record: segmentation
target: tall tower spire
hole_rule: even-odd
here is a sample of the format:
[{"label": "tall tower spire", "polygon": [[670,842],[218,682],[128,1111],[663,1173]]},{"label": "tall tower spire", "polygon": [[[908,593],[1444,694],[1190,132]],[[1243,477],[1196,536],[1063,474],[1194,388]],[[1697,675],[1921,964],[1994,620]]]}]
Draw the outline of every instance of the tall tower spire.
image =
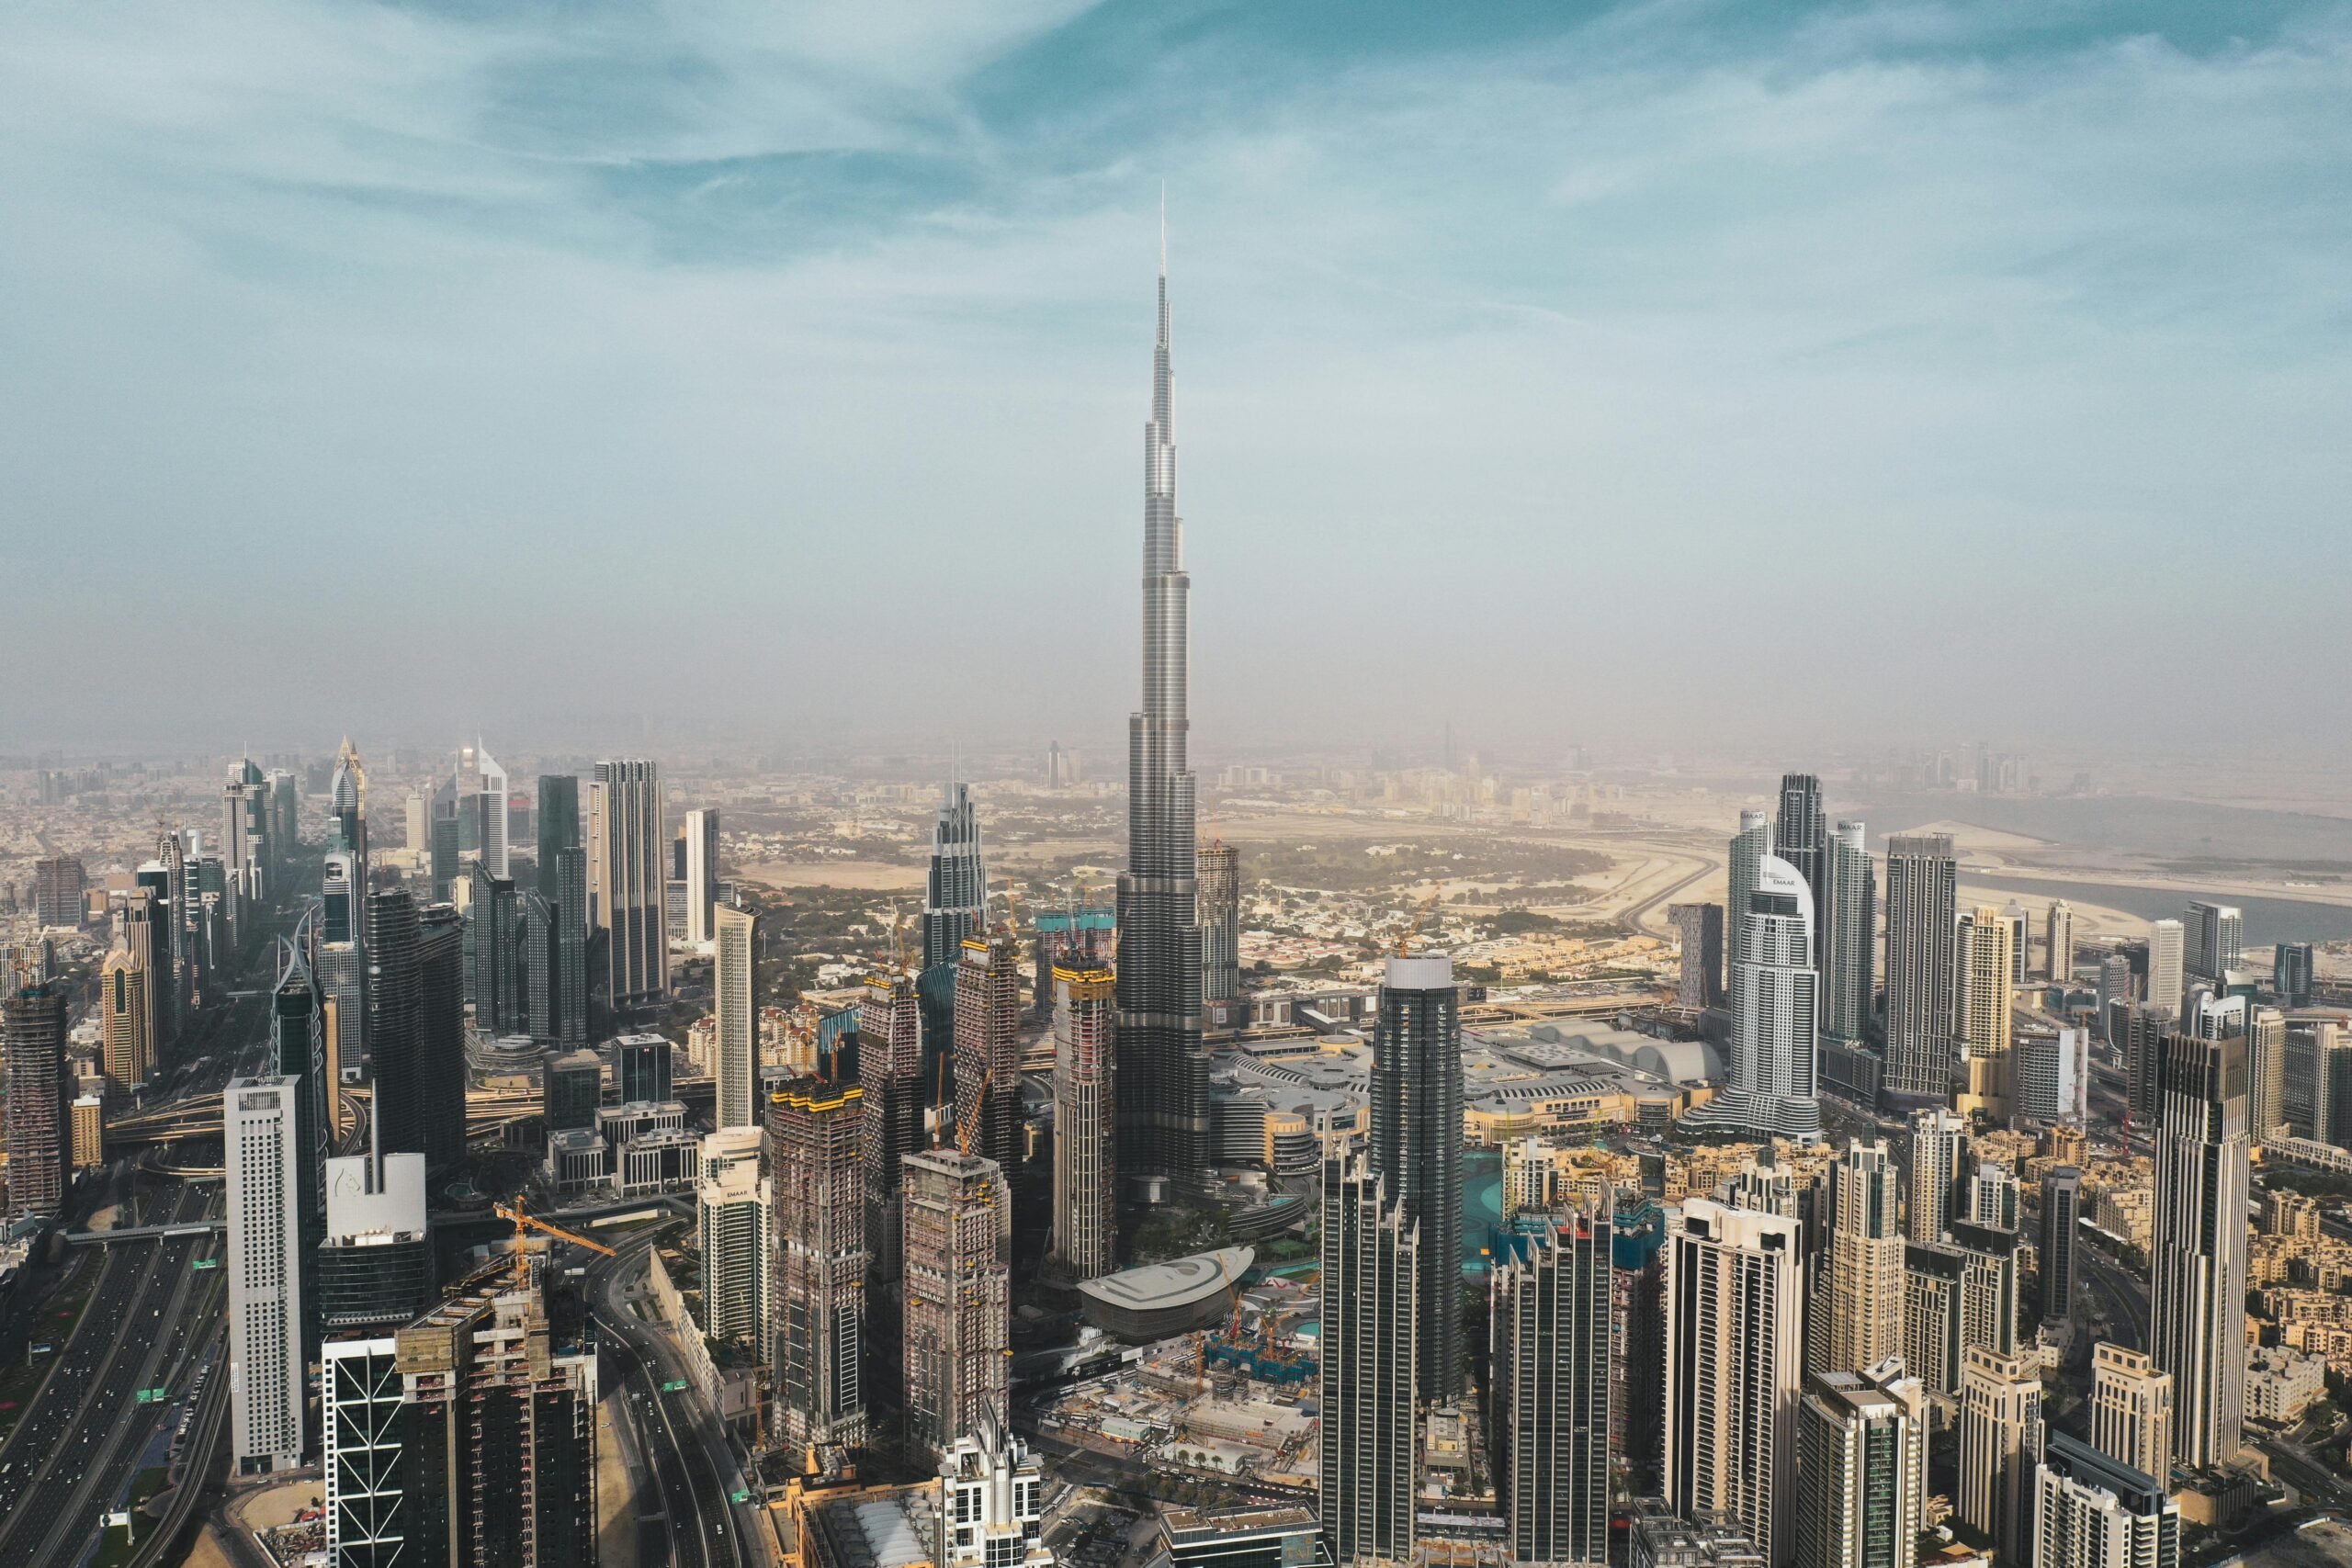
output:
[{"label": "tall tower spire", "polygon": [[1202,931],[1197,916],[1194,781],[1189,767],[1189,578],[1184,570],[1172,417],[1171,338],[1163,188],[1161,248],[1150,414],[1146,429],[1141,709],[1130,716],[1129,857],[1118,888],[1120,938],[1115,1067],[1119,1170],[1155,1198],[1167,1179],[1188,1184],[1206,1172],[1208,1150],[1207,1074],[1201,1039]]}]

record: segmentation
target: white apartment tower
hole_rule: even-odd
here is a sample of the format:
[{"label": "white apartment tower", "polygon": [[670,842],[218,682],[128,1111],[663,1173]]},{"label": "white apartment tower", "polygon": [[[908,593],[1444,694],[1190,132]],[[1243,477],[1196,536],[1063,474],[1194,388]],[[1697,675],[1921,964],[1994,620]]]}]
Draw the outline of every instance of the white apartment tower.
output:
[{"label": "white apartment tower", "polygon": [[294,1469],[302,1462],[305,1390],[301,1319],[299,1196],[302,1150],[299,1119],[301,1079],[290,1075],[233,1079],[223,1091],[229,1289],[229,1330],[232,1460],[240,1475]]}]

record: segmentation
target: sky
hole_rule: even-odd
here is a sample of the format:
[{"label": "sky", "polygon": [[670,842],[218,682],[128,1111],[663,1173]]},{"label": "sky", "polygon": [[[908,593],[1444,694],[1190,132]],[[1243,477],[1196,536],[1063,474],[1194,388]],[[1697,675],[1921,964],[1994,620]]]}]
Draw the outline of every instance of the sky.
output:
[{"label": "sky", "polygon": [[17,0],[0,19],[0,749],[433,742],[480,733],[514,747],[678,732],[788,746],[1062,741],[1114,770],[1137,687],[1141,458],[1164,183],[1199,755],[1293,744],[1431,743],[1444,728],[1501,753],[1578,739],[1679,746],[1951,744],[2343,750],[2352,707],[2342,609],[2352,570],[2352,6],[2321,4],[1756,4],[1754,0],[1283,5],[565,0],[411,5],[287,0]]}]

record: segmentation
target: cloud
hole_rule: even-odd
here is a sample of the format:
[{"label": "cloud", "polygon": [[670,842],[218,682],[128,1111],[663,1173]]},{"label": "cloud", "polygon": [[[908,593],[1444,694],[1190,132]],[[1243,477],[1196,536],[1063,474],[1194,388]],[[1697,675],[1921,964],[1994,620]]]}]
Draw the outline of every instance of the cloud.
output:
[{"label": "cloud", "polygon": [[[1503,744],[1577,733],[1832,743],[1977,733],[2113,747],[2222,705],[2293,742],[2341,732],[2352,698],[2240,674],[2315,663],[2352,559],[2344,528],[2348,13],[2326,5],[2246,11],[2233,38],[2194,13],[2120,32],[2079,8],[1894,5],[1758,11],[1669,0],[1474,26],[1404,9],[1011,6],[528,6],[494,11],[240,0],[198,11],[31,5],[1,19],[0,469],[14,476],[3,545],[11,574],[55,587],[0,634],[0,743],[326,735],[659,716],[730,735],[1105,736],[1132,700],[1136,474],[1159,179],[1171,183],[1180,403],[1204,747],[1462,721]],[[112,624],[170,628],[189,673],[126,694],[107,661],[28,658]],[[2219,659],[2180,658],[2182,630],[2252,603]]]}]

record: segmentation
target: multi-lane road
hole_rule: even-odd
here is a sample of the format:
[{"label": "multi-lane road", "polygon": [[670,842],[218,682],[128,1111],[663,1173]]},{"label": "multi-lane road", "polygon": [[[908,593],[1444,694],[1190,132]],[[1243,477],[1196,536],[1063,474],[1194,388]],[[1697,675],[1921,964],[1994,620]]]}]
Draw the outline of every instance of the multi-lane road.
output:
[{"label": "multi-lane road", "polygon": [[717,1419],[693,1387],[662,1387],[685,1382],[686,1371],[664,1333],[639,1317],[632,1306],[655,1236],[633,1238],[614,1258],[595,1258],[588,1275],[590,1306],[600,1341],[601,1371],[619,1395],[627,1430],[621,1433],[623,1453],[634,1487],[639,1568],[756,1568],[769,1558],[753,1541],[759,1524],[755,1505],[734,1505],[729,1494],[742,1485],[738,1464]]}]

